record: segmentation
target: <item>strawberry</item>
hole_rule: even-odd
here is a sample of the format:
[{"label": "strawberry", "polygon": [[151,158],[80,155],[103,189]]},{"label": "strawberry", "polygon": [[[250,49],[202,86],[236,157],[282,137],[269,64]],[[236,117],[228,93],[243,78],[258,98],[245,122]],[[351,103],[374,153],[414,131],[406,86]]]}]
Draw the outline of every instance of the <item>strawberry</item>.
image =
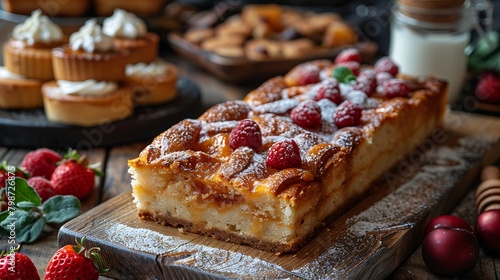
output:
[{"label": "strawberry", "polygon": [[32,187],[37,193],[40,197],[42,201],[43,202],[55,195],[51,182],[47,179],[41,176],[34,176],[36,177],[32,177],[27,180],[28,185]]},{"label": "strawberry", "polygon": [[82,279],[89,280],[98,279],[100,274],[109,270],[103,268],[103,264],[98,253],[101,250],[95,246],[87,250],[83,245],[85,240],[83,237],[82,240],[75,245],[67,245],[57,250],[48,262],[45,272],[45,280],[54,279]]},{"label": "strawberry", "polygon": [[3,251],[0,257],[0,279],[5,280],[20,280],[24,279],[29,280],[41,279],[35,266],[29,257],[23,254],[18,252],[13,251],[6,254]]},{"label": "strawberry", "polygon": [[46,148],[42,148],[29,152],[24,158],[20,165],[32,175],[30,176],[40,176],[50,179],[53,172],[57,166],[57,162],[61,161],[62,157],[56,152],[50,149]]},{"label": "strawberry", "polygon": [[95,183],[94,179],[95,175],[101,176],[101,173],[88,165],[88,159],[84,156],[80,157],[76,151],[72,151],[70,150],[61,164],[57,166],[52,175],[50,180],[53,188],[56,194],[65,195],[73,195],[78,198],[81,199],[85,198],[93,190]]}]

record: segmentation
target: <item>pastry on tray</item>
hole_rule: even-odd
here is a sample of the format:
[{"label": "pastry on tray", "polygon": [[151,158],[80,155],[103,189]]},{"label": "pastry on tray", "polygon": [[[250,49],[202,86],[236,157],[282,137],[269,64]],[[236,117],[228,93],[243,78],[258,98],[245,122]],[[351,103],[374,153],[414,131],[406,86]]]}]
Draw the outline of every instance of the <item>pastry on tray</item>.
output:
[{"label": "pastry on tray", "polygon": [[113,44],[113,39],[102,32],[101,28],[95,19],[89,19],[79,30],[71,35],[69,45],[65,45],[61,47],[52,49],[52,58],[55,80],[80,81],[90,79],[94,79],[100,81],[117,81],[124,80],[128,54],[127,52],[114,49]]},{"label": "pastry on tray", "polygon": [[207,235],[226,241],[249,245],[259,249],[281,253],[295,251],[300,248],[333,218],[366,193],[373,182],[415,148],[443,122],[447,97],[447,82],[431,77],[424,77],[407,80],[395,78],[397,67],[388,60],[371,68],[356,69],[352,64],[360,64],[355,55],[348,59],[344,61],[317,60],[298,65],[282,77],[271,78],[241,100],[229,101],[213,106],[197,119],[185,119],[158,135],[138,156],[128,162],[132,180],[133,197],[140,218],[181,228],[185,231]]},{"label": "pastry on tray", "polygon": [[71,125],[94,126],[124,119],[132,115],[133,111],[133,98],[131,88],[125,84],[126,52],[118,51],[113,48],[113,39],[103,33],[95,18],[86,22],[84,26],[70,36],[70,42],[67,46],[53,49],[53,61],[56,80],[44,83],[42,87],[43,100],[46,116],[49,121]]},{"label": "pastry on tray", "polygon": [[133,64],[142,62],[147,63],[155,61],[158,55],[159,41],[159,37],[156,33],[148,32],[145,22],[143,21],[134,14],[121,9],[116,9],[111,17],[105,19],[103,23],[103,33],[113,38],[114,49],[128,51],[129,55],[127,59],[127,64]]},{"label": "pastry on tray", "polygon": [[95,11],[98,16],[108,16],[112,14],[116,8],[122,9],[138,15],[144,17],[161,14],[161,10],[162,11],[166,2],[165,0],[94,0],[94,7]]},{"label": "pastry on tray", "polygon": [[[259,61],[268,60],[293,59],[318,56],[326,53],[333,48],[341,47],[358,43],[358,37],[356,31],[336,13],[321,13],[300,11],[296,9],[276,4],[249,4],[242,7],[241,13],[232,16],[213,26],[194,25],[181,36],[187,41],[199,47],[204,51],[210,52],[227,57],[245,58]],[[267,51],[272,52],[267,55]]]},{"label": "pastry on tray", "polygon": [[178,71],[176,66],[161,60],[159,60],[148,64],[144,63],[131,64],[127,65],[126,72],[126,78],[125,82],[130,86],[133,92],[135,103],[140,106],[145,105],[153,105],[165,103],[171,101],[177,97],[177,85]]},{"label": "pastry on tray", "polygon": [[62,32],[61,28],[55,24],[46,16],[41,14],[41,10],[35,10],[30,17],[20,24],[14,27],[12,34],[13,37],[6,42],[3,47],[3,53],[5,66],[10,72],[34,79],[49,80],[54,78],[52,63],[51,52],[52,48],[60,46],[64,43],[65,39]]},{"label": "pastry on tray", "polygon": [[85,15],[89,11],[90,5],[91,0],[65,0],[45,1],[23,0],[2,0],[2,8],[6,11],[17,14],[29,15],[33,10],[40,9],[46,14],[50,16],[57,16],[80,17]]},{"label": "pastry on tray", "polygon": [[88,80],[77,82],[59,80],[44,83],[42,87],[44,107],[48,121],[66,124],[84,126],[93,126],[100,125],[124,119],[128,117],[132,114],[133,102],[132,93],[130,87],[115,82]]},{"label": "pastry on tray", "polygon": [[44,80],[30,79],[20,75],[9,72],[6,68],[0,66],[0,109],[33,109],[43,107],[43,103],[41,91],[41,87]]}]

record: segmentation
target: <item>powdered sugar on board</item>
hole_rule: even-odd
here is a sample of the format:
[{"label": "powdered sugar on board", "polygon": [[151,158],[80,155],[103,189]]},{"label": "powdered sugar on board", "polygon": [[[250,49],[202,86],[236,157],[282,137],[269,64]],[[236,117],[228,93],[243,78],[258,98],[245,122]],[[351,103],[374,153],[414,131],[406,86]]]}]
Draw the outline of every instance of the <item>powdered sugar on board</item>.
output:
[{"label": "powdered sugar on board", "polygon": [[[388,249],[396,238],[415,228],[419,214],[438,204],[439,200],[444,199],[464,177],[474,164],[478,162],[492,146],[492,140],[476,137],[464,137],[459,139],[456,146],[436,146],[403,160],[395,169],[386,173],[383,186],[390,188],[388,194],[348,217],[342,217],[320,233],[312,243],[315,250],[308,249],[297,252],[294,257],[300,259],[304,252],[315,255],[312,261],[291,265],[285,261],[288,255],[277,258],[267,258],[266,252],[259,254],[246,254],[252,250],[242,250],[238,253],[238,246],[231,246],[234,250],[216,248],[179,237],[169,236],[156,231],[118,223],[112,224],[106,229],[107,241],[137,250],[154,254],[171,259],[167,265],[192,267],[216,276],[243,279],[274,279],[278,278],[297,279],[338,279],[366,277],[367,271],[360,271],[360,263],[376,259],[386,257]],[[368,271],[380,277],[383,273]],[[375,271],[386,267],[375,267]],[[413,168],[413,172],[407,171]]]},{"label": "powdered sugar on board", "polygon": [[189,266],[209,272],[218,274],[222,274],[227,277],[237,277],[240,279],[253,279],[257,275],[265,276],[270,279],[283,278],[294,279],[293,276],[278,265],[233,251],[215,248],[194,243],[188,242],[184,239],[165,235],[149,229],[131,227],[123,224],[113,224],[105,231],[110,241],[117,244],[122,244],[132,249],[154,254],[161,255],[176,256],[172,264]]}]

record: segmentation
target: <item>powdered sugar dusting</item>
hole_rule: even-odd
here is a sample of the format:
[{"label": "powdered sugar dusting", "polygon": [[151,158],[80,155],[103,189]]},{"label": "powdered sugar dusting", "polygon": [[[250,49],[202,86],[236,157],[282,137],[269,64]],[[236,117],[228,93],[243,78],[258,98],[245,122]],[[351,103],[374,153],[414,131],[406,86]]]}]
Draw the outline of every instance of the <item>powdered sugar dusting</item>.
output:
[{"label": "powdered sugar dusting", "polygon": [[183,265],[188,266],[228,277],[238,277],[238,279],[252,279],[256,276],[272,279],[280,278],[297,279],[294,275],[286,271],[278,265],[253,257],[240,253],[228,250],[214,248],[198,244],[176,237],[168,236],[149,229],[132,227],[122,224],[117,223],[109,226],[105,232],[109,241],[132,249],[159,255],[160,255],[168,260],[162,262],[174,265]]}]

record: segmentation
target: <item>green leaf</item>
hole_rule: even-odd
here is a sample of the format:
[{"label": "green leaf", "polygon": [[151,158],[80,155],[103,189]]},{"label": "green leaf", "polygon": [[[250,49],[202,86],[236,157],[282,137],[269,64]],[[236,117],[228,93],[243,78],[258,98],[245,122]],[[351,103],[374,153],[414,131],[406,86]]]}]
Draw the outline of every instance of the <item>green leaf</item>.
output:
[{"label": "green leaf", "polygon": [[0,222],[4,221],[9,215],[10,212],[6,210],[0,213]]},{"label": "green leaf", "polygon": [[332,75],[339,83],[349,83],[356,80],[356,77],[350,69],[346,67],[342,66],[334,68]]},{"label": "green leaf", "polygon": [[33,208],[34,207],[36,207],[34,203],[33,202],[25,201],[21,201],[15,205],[19,208],[23,209],[24,210],[29,210]]},{"label": "green leaf", "polygon": [[70,195],[62,196],[58,195],[50,198],[41,206],[42,210],[47,223],[62,223],[67,221],[77,216],[80,212],[80,203],[79,199],[74,196]]},{"label": "green leaf", "polygon": [[[25,201],[31,202],[36,206],[41,206],[41,199],[34,189],[30,186],[28,184],[26,180],[22,178],[15,178],[13,185],[9,183],[7,189],[9,193],[8,195],[9,197],[13,196],[15,205],[17,206],[19,202]],[[11,182],[13,181],[8,181]]]},{"label": "green leaf", "polygon": [[26,211],[18,209],[14,211],[10,211],[8,217],[6,217],[1,223],[0,221],[0,226],[6,230],[10,231],[13,230],[17,230],[28,225],[34,221],[36,219],[32,211]]},{"label": "green leaf", "polygon": [[19,243],[31,243],[37,240],[40,235],[41,234],[46,223],[44,219],[43,218],[39,218],[30,224],[23,227],[18,230],[16,228],[16,242]]}]

